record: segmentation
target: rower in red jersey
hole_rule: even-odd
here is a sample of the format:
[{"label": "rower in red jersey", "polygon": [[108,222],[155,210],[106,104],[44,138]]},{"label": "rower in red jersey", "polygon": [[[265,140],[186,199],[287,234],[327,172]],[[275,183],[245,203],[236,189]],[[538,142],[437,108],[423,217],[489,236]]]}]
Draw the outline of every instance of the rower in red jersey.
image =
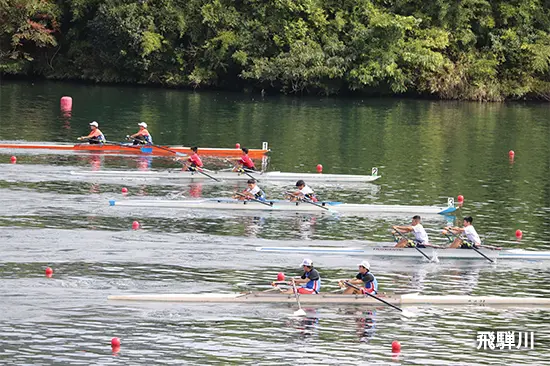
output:
[{"label": "rower in red jersey", "polygon": [[246,171],[255,171],[255,168],[254,163],[250,157],[248,156],[248,152],[249,152],[248,148],[242,148],[242,154],[241,158],[237,161],[237,166],[232,170],[235,171],[243,170]]},{"label": "rower in red jersey", "polygon": [[188,158],[184,168],[184,170],[194,171],[198,168],[202,168],[203,164],[198,154],[198,147],[195,146],[190,149],[193,151],[193,154]]}]

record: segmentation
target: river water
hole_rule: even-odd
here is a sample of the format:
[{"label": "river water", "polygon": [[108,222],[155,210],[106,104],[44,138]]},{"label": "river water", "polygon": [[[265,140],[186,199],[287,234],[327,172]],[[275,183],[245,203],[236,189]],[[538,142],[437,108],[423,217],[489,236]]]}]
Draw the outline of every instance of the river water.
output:
[{"label": "river water", "polygon": [[[240,214],[162,209],[108,207],[108,200],[182,196],[223,197],[242,187],[242,183],[177,183],[115,179],[106,180],[80,179],[70,174],[71,170],[110,169],[173,169],[179,166],[170,159],[69,154],[49,154],[0,151],[0,305],[0,363],[23,365],[52,364],[374,364],[463,365],[490,364],[546,365],[550,348],[549,308],[518,307],[440,306],[407,307],[416,316],[408,319],[389,307],[307,306],[307,318],[293,318],[296,305],[134,303],[107,301],[107,295],[130,293],[182,293],[243,291],[246,281],[271,283],[279,271],[297,275],[303,255],[257,252],[259,246],[359,246],[358,240],[388,243],[390,225],[409,223],[409,215],[365,216]],[[121,141],[125,135],[137,132],[137,122],[146,120],[156,143],[224,147],[242,146],[259,147],[264,140],[270,144],[269,170],[313,172],[319,162],[327,173],[369,174],[377,166],[382,177],[372,185],[314,185],[322,199],[361,203],[445,205],[447,198],[463,194],[466,201],[456,216],[473,215],[476,228],[487,243],[508,248],[550,250],[550,145],[549,106],[544,104],[487,104],[381,99],[294,98],[140,88],[21,82],[0,84],[0,141],[71,141],[88,132],[88,123],[96,119],[109,140]],[[336,290],[334,279],[352,277],[360,260],[369,259],[382,291],[403,293],[526,296],[550,296],[550,262],[459,260],[426,261],[330,255],[312,257],[323,278],[325,291]],[[515,331],[515,345],[520,332],[534,332],[534,346],[500,350],[477,349],[479,331]],[[445,243],[438,231],[452,218],[426,217],[424,223],[434,243]],[[59,97],[72,95],[74,106],[70,117],[59,112]],[[263,186],[270,197],[277,198],[289,186],[281,184]],[[119,337],[123,344],[117,353],[110,348],[111,337]],[[401,354],[391,355],[391,344],[395,339],[402,344]],[[228,166],[218,159],[205,159],[213,169]],[[43,275],[47,265],[55,269],[52,279]],[[130,230],[134,219],[142,224],[141,230]],[[514,238],[517,228],[524,232],[521,241]],[[123,186],[130,190],[125,199],[120,192]],[[515,159],[509,160],[508,151],[515,150]],[[14,153],[18,164],[8,163]]]}]

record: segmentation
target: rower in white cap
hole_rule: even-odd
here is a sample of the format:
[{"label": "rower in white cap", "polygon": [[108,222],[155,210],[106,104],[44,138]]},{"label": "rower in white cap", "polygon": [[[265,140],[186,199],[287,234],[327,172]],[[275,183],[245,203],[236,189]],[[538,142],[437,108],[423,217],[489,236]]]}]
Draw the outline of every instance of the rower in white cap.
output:
[{"label": "rower in white cap", "polygon": [[[344,280],[339,281],[339,286],[343,288],[347,287],[343,293],[346,294],[358,294],[367,292],[374,295],[378,292],[378,283],[375,277],[370,271],[370,263],[366,260],[361,262],[358,266],[359,268],[359,272],[354,279]],[[360,285],[360,290],[352,286],[345,285],[348,283],[355,285]]]},{"label": "rower in white cap", "polygon": [[[306,258],[302,261],[302,265],[304,272],[300,278],[293,278],[287,283],[290,285],[297,284],[301,284],[303,285],[297,289],[298,294],[318,294],[320,290],[321,286],[321,280],[319,272],[313,268],[313,264],[311,260]],[[293,288],[283,293],[292,294],[295,290]]]},{"label": "rower in white cap", "polygon": [[89,124],[91,129],[91,132],[86,136],[82,136],[77,138],[77,140],[86,140],[91,144],[102,144],[106,142],[106,140],[103,134],[99,129],[98,126],[98,122],[94,121]]},{"label": "rower in white cap", "polygon": [[138,132],[132,135],[126,136],[128,140],[132,140],[133,138],[133,143],[134,145],[143,144],[153,145],[152,137],[147,129],[148,125],[144,122],[141,122],[138,124],[139,128],[140,128]]}]

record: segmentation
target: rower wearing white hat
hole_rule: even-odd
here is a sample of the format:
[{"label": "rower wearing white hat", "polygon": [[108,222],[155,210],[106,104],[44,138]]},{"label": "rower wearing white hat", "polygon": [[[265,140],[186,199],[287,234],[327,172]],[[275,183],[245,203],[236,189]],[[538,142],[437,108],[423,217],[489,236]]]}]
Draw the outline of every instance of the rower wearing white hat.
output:
[{"label": "rower wearing white hat", "polygon": [[134,145],[143,144],[153,145],[152,137],[147,129],[148,125],[144,122],[140,122],[141,123],[138,123],[139,128],[140,128],[138,132],[132,135],[128,136],[127,135],[127,139],[133,139],[133,143]]},{"label": "rower wearing white hat", "polygon": [[88,136],[83,136],[76,138],[79,140],[86,140],[91,144],[102,144],[106,142],[106,140],[103,134],[99,129],[98,126],[98,122],[94,121],[89,124],[91,129],[91,131]]},{"label": "rower wearing white hat", "polygon": [[[300,278],[292,278],[288,283],[292,286],[293,282],[297,285],[302,283],[302,286],[296,289],[299,294],[318,294],[320,290],[321,286],[321,280],[319,272],[313,268],[313,264],[311,260],[306,258],[302,261],[301,265],[303,268],[304,272]],[[290,289],[283,293],[292,294],[294,291],[294,289]]]},{"label": "rower wearing white hat", "polygon": [[[346,294],[356,294],[363,293],[367,292],[373,295],[377,293],[378,289],[378,283],[375,277],[370,271],[370,263],[366,260],[359,263],[359,272],[354,279],[344,280],[339,281],[339,286],[343,288],[343,287],[347,287],[343,293]],[[346,282],[355,285],[360,285],[361,289],[360,292],[358,289],[351,286],[346,286]]]}]

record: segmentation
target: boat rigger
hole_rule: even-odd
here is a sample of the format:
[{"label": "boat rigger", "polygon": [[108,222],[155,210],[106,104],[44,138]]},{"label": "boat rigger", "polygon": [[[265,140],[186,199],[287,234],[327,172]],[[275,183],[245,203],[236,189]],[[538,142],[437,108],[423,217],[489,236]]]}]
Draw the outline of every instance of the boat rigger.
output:
[{"label": "boat rigger", "polygon": [[220,171],[207,171],[208,176],[198,172],[186,171],[132,171],[124,170],[117,171],[113,170],[111,171],[71,171],[71,175],[84,177],[103,178],[141,179],[162,180],[210,181],[213,177],[219,180],[228,181],[241,181],[247,179],[253,178],[260,182],[273,182],[277,181],[294,183],[298,180],[302,179],[308,182],[347,183],[358,183],[373,182],[381,177],[378,175],[352,175],[303,173],[294,173],[274,171],[272,172],[250,172],[246,174],[240,172]]},{"label": "boat rigger", "polygon": [[449,215],[456,211],[456,207],[418,206],[390,205],[358,204],[351,204],[339,202],[317,202],[314,204],[299,201],[293,202],[283,200],[257,201],[245,201],[233,199],[217,198],[212,199],[190,200],[168,200],[164,199],[154,200],[109,200],[110,206],[122,206],[162,208],[200,209],[235,210],[243,211],[247,210],[275,212],[333,213],[352,214],[366,214],[370,213],[391,214],[400,214],[405,213],[410,214],[431,215]]},{"label": "boat rigger", "polygon": [[[0,143],[0,149],[13,150],[38,150],[71,151],[81,153],[104,153],[109,154],[132,155],[172,156],[179,154],[183,154],[192,155],[191,147],[167,145],[135,145],[122,143],[118,144],[109,143],[103,144],[90,144],[86,143],[80,144],[68,144],[40,143],[36,142],[34,143]],[[233,148],[216,148],[200,147],[201,155],[208,156],[240,157],[242,153],[241,149]],[[270,151],[267,142],[264,142],[261,149],[250,149],[248,154],[251,158],[260,159]]]},{"label": "boat rigger", "polygon": [[[292,294],[273,294],[262,292],[249,292],[245,293],[225,293],[183,294],[148,294],[114,295],[108,297],[109,300],[128,301],[181,302],[188,303],[281,303],[296,304],[296,297]],[[415,293],[379,297],[387,302],[396,305],[475,305],[528,306],[539,305],[550,306],[550,298],[536,297],[512,297],[490,296],[471,296],[455,295],[435,296],[421,295]],[[299,301],[303,304],[329,304],[380,305],[380,301],[365,295],[320,294],[318,295],[299,295]]]},{"label": "boat rigger", "polygon": [[[392,245],[386,246],[378,246],[362,248],[330,247],[259,247],[255,249],[262,252],[285,253],[318,254],[347,255],[356,255],[364,257],[376,256],[398,258],[412,258],[416,257],[423,258],[423,254],[414,248],[397,248]],[[498,250],[482,248],[478,250],[491,259],[504,260],[510,259],[515,260],[550,260],[550,251],[530,251],[519,249]],[[431,258],[468,259],[478,259],[485,260],[485,258],[475,251],[470,249],[421,248],[423,252]]]}]

